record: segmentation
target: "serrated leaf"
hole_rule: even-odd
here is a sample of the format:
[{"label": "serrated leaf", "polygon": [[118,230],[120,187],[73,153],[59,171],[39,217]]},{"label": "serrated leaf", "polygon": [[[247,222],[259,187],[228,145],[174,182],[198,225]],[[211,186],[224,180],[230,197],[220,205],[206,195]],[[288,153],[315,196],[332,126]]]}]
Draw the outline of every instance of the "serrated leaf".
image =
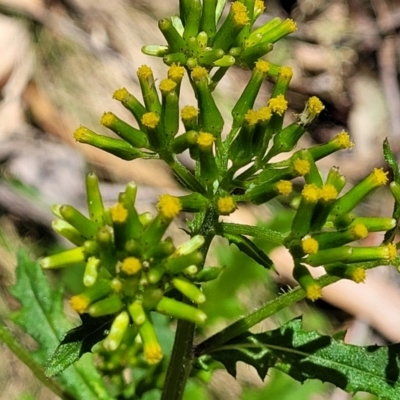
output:
[{"label": "serrated leaf", "polygon": [[267,256],[265,252],[258,247],[258,246],[245,236],[238,234],[223,233],[223,236],[228,240],[230,244],[235,244],[239,249],[242,252],[264,267],[265,268],[269,269],[273,268],[273,263],[271,259]]},{"label": "serrated leaf", "polygon": [[289,322],[280,328],[272,331],[256,334],[247,333],[234,339],[212,354],[213,358],[223,363],[229,373],[236,376],[236,362],[242,361],[255,367],[261,379],[265,378],[269,368],[274,367],[286,373],[301,382],[310,379],[317,379],[326,382],[330,382],[348,392],[366,391],[383,399],[400,400],[400,362],[399,358],[400,344],[385,346],[363,346],[348,345],[335,337],[323,336],[314,331],[309,332],[303,331],[301,320],[297,319]]},{"label": "serrated leaf", "polygon": [[[20,310],[13,320],[38,342],[39,348],[35,355],[35,359],[44,366],[49,354],[53,353],[65,335],[65,332],[72,328],[72,324],[63,316],[62,293],[51,289],[38,263],[33,262],[25,252],[19,252],[18,257],[18,264],[16,272],[17,282],[10,290],[14,297],[20,301],[21,305]],[[67,392],[73,395],[76,399],[89,400],[114,400],[105,387],[100,375],[94,367],[91,355],[87,354],[57,377]]]},{"label": "serrated leaf", "polygon": [[108,316],[101,318],[94,318],[87,314],[81,314],[82,325],[81,325],[69,331],[68,332],[55,351],[52,355],[46,367],[46,376],[51,377],[59,374],[76,361],[79,360],[84,353],[91,352],[92,347],[98,342],[105,338],[106,332],[110,327],[113,319]]}]

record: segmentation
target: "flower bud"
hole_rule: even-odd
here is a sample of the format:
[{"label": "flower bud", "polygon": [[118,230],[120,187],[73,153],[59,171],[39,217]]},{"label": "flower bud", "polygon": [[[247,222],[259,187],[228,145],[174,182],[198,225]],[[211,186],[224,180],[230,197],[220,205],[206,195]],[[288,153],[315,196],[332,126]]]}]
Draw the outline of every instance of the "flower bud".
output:
[{"label": "flower bud", "polygon": [[160,362],[163,356],[161,347],[158,340],[154,327],[151,321],[147,317],[144,322],[139,326],[139,333],[142,340],[143,346],[144,356],[147,363],[151,365],[156,364]]},{"label": "flower bud", "polygon": [[98,226],[103,226],[105,222],[104,219],[104,207],[101,194],[100,192],[99,183],[97,176],[93,173],[89,173],[86,177],[86,181],[87,203],[90,219]]},{"label": "flower bud", "polygon": [[104,348],[109,351],[115,351],[119,346],[127,329],[129,325],[129,316],[126,311],[122,311],[114,320],[112,323],[109,334],[107,336],[104,340],[103,343]]},{"label": "flower bud", "polygon": [[171,282],[175,288],[190,300],[197,304],[201,304],[205,302],[206,298],[202,291],[195,285],[186,279],[182,277],[177,277],[171,280]]},{"label": "flower bud", "polygon": [[84,250],[84,246],[81,246],[55,254],[43,258],[40,262],[41,267],[45,269],[49,269],[62,268],[83,262],[87,256]]},{"label": "flower bud", "polygon": [[201,325],[205,322],[207,318],[206,314],[202,311],[194,307],[189,305],[167,297],[162,297],[162,298],[156,307],[156,310],[161,313],[175,318],[182,319]]},{"label": "flower bud", "polygon": [[116,293],[110,296],[96,302],[90,305],[87,311],[92,317],[99,317],[107,315],[114,314],[120,311],[124,306],[124,305],[120,297]]}]

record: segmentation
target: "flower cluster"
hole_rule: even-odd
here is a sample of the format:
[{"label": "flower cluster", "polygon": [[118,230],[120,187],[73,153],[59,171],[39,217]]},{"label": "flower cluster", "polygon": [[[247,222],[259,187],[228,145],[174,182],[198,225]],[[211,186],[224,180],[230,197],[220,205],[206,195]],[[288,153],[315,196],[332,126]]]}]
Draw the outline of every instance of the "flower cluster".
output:
[{"label": "flower cluster", "polygon": [[250,68],[255,61],[272,50],[274,43],[297,29],[295,22],[290,19],[283,21],[279,18],[275,18],[258,28],[252,30],[256,21],[265,9],[264,2],[260,0],[250,1],[232,1],[229,12],[224,21],[220,23],[224,2],[216,6],[215,2],[195,0],[180,1],[180,16],[174,16],[169,19],[165,18],[159,21],[159,27],[169,45],[148,45],[143,47],[142,51],[146,54],[161,57],[167,65],[178,64],[186,66],[191,69],[197,66],[202,66],[208,69],[215,67],[227,68],[235,64]]},{"label": "flower cluster", "polygon": [[[291,203],[296,210],[291,229],[284,242],[295,260],[294,276],[312,301],[321,297],[321,289],[306,266],[325,266],[328,274],[362,282],[369,263],[391,263],[398,255],[390,236],[378,247],[357,247],[351,243],[364,238],[371,232],[392,230],[396,224],[395,218],[372,218],[356,216],[352,211],[369,193],[387,182],[386,172],[377,168],[354,188],[339,197],[347,181],[337,168],[332,168],[324,181],[315,163],[333,153],[353,146],[348,133],[343,131],[327,143],[294,152],[300,138],[325,107],[319,98],[311,97],[293,122],[284,127],[284,120],[288,107],[286,94],[292,75],[291,67],[275,65],[260,58],[272,49],[273,43],[295,30],[294,22],[275,19],[252,31],[254,22],[264,9],[263,1],[234,1],[225,20],[216,27],[223,11],[213,1],[181,0],[180,17],[161,20],[159,26],[167,41],[168,46],[145,46],[144,53],[162,57],[169,67],[167,77],[157,84],[150,67],[143,65],[137,71],[143,102],[124,88],[117,90],[113,97],[132,113],[138,126],[134,127],[108,111],[99,121],[121,139],[99,135],[83,125],[74,134],[77,141],[97,147],[126,160],[138,158],[158,158],[165,161],[189,193],[179,198],[167,195],[162,196],[158,204],[158,214],[153,218],[147,214],[139,215],[134,206],[137,186],[129,184],[113,208],[104,209],[96,177],[91,173],[87,178],[89,219],[70,206],[55,207],[55,214],[61,218],[54,223],[54,229],[75,244],[77,248],[42,259],[43,268],[55,268],[78,262],[86,262],[84,278],[85,291],[71,299],[71,305],[78,313],[87,313],[93,317],[112,315],[113,321],[109,332],[102,345],[105,350],[115,351],[122,342],[131,344],[137,334],[142,339],[145,357],[150,364],[161,360],[161,351],[149,312],[154,311],[201,324],[207,316],[196,306],[206,300],[197,284],[218,277],[219,268],[203,268],[203,258],[213,237],[218,234],[226,238],[243,252],[266,268],[271,268],[272,264],[267,255],[248,238],[251,234],[242,226],[236,231],[223,227],[219,217],[233,213],[240,203],[262,204],[278,196],[291,196]],[[222,133],[225,122],[214,99],[212,92],[229,67],[234,63],[251,68],[251,77],[232,110],[231,128],[225,137]],[[191,240],[176,248],[171,239],[163,237],[170,222],[181,211],[195,213],[195,217],[187,223]],[[185,73],[195,93],[197,104],[180,106],[180,89]],[[253,106],[265,79],[274,83],[270,98],[258,110]],[[180,162],[178,156],[186,150],[196,165],[192,172]],[[303,177],[304,187],[299,195],[294,194],[292,179]],[[400,185],[391,185],[396,202],[400,203]],[[274,162],[274,156],[290,153],[286,160]],[[178,301],[172,294],[177,291],[186,298],[187,302]]]},{"label": "flower cluster", "polygon": [[201,304],[207,299],[195,283],[206,280],[204,269],[199,275],[199,268],[203,263],[203,254],[198,250],[204,243],[204,238],[198,234],[176,248],[171,238],[163,239],[166,229],[183,208],[179,198],[168,195],[161,195],[157,206],[159,212],[154,218],[148,213],[138,214],[134,205],[137,189],[135,184],[129,183],[124,192],[120,193],[118,201],[113,207],[106,209],[103,205],[97,177],[91,172],[86,178],[89,215],[89,219],[73,207],[66,205],[53,207],[54,212],[58,218],[53,225],[54,229],[78,247],[41,259],[41,266],[46,269],[63,268],[72,264],[86,263],[82,282],[86,288],[81,294],[73,296],[70,300],[71,307],[80,314],[86,313],[93,317],[114,316],[109,333],[102,343],[103,348],[109,351],[115,351],[123,341],[133,341],[138,333],[142,341],[145,359],[151,364],[160,362],[162,354],[149,312],[154,311],[173,317],[188,320],[201,325],[207,318],[203,311],[191,305],[176,299],[176,291],[195,304]]}]

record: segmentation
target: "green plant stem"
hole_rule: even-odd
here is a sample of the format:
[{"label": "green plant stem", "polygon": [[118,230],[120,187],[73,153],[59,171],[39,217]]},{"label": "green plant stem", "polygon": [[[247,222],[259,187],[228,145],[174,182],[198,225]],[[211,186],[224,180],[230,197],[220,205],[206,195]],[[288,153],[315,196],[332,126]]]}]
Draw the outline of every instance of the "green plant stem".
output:
[{"label": "green plant stem", "polygon": [[[193,362],[193,344],[195,328],[195,324],[184,320],[178,320],[176,332],[170,362],[168,368],[162,395],[161,400],[181,400],[189,377]],[[205,244],[201,250],[205,259],[210,245],[215,233],[215,226],[218,220],[218,216],[212,208],[206,211],[200,227],[193,232],[192,235],[200,234],[205,237]],[[189,301],[185,299],[183,301]]]},{"label": "green plant stem", "polygon": [[[260,322],[281,310],[296,303],[305,298],[306,294],[302,288],[298,287],[297,288],[278,297],[270,301],[259,309],[245,317],[240,319],[224,329],[202,342],[195,348],[194,353],[195,357],[211,353],[237,336],[247,331],[255,325]],[[341,278],[325,275],[316,281],[323,287],[327,286],[338,281]]]},{"label": "green plant stem", "polygon": [[36,378],[44,385],[60,398],[64,400],[74,400],[74,397],[67,393],[54,381],[46,377],[43,368],[37,363],[33,360],[31,354],[24,348],[20,345],[8,329],[0,322],[0,341],[4,342],[11,351],[31,370]]},{"label": "green plant stem", "polygon": [[284,238],[285,240],[286,235],[276,231],[271,230],[266,228],[248,225],[237,224],[229,223],[222,223],[217,225],[217,230],[219,234],[227,233],[236,234],[241,234],[250,236],[262,239],[266,239],[275,244],[282,245]]}]

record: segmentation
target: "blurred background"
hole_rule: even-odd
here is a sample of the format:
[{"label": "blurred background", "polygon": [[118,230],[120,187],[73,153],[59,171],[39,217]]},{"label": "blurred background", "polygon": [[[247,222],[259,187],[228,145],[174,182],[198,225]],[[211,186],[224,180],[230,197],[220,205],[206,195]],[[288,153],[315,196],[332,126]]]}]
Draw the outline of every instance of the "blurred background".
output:
[{"label": "blurred background", "polygon": [[[51,204],[71,204],[83,210],[85,206],[84,177],[88,171],[95,171],[101,179],[102,191],[107,202],[113,202],[123,185],[132,179],[140,185],[138,201],[140,209],[152,210],[159,194],[181,190],[161,162],[137,160],[126,162],[88,146],[75,143],[71,134],[81,124],[103,134],[109,133],[98,124],[103,111],[112,111],[123,119],[133,122],[129,113],[110,97],[116,89],[123,87],[140,97],[135,70],[144,63],[151,66],[158,81],[166,77],[166,68],[160,60],[143,55],[139,49],[146,44],[165,44],[156,26],[158,19],[177,13],[176,1],[157,2],[141,0],[0,0],[0,319],[17,309],[18,305],[7,292],[13,282],[17,249],[25,248],[36,258],[67,245],[51,232]],[[399,80],[400,58],[400,0],[394,0],[281,0],[269,0],[259,24],[277,16],[296,19],[298,31],[278,43],[267,59],[293,68],[294,75],[288,97],[291,109],[287,113],[288,122],[303,108],[309,96],[317,95],[327,107],[301,143],[303,147],[327,141],[343,129],[348,130],[356,146],[353,151],[337,154],[318,163],[323,172],[337,165],[352,184],[363,178],[374,167],[385,167],[382,155],[382,142],[387,136],[395,153],[400,152],[400,97]],[[309,314],[311,323],[321,323],[330,329],[348,328],[347,341],[357,344],[400,342],[400,290],[395,270],[387,267],[370,271],[366,283],[362,285],[342,282],[324,290],[324,301],[315,305],[304,303],[264,324],[264,328],[271,328],[295,315]],[[249,262],[218,241],[210,257],[228,267],[229,284],[214,290],[218,282],[205,289],[209,294],[207,307],[212,323],[200,334],[207,335],[293,284],[290,278],[291,262],[285,251],[262,245],[270,251],[281,277],[270,279],[257,265],[250,265],[244,274],[242,265]],[[207,392],[210,399],[322,399],[346,400],[353,397],[329,386],[314,381],[302,386],[276,372],[271,373],[267,389],[250,367],[241,367],[238,382],[223,373],[216,373]],[[54,395],[39,385],[30,372],[0,343],[0,399],[54,399]],[[269,206],[241,208],[231,217],[234,221],[250,224],[260,223],[283,231],[287,230],[291,214],[285,205],[277,202]],[[249,72],[234,67],[221,83],[216,95],[223,112],[229,122],[229,110],[249,76]],[[391,215],[393,204],[384,188],[370,198],[360,211],[367,215]],[[258,99],[258,107],[266,103],[272,86],[266,82]],[[189,87],[182,91],[181,104],[195,104]],[[379,244],[381,239],[378,235],[367,238],[372,245]],[[73,292],[73,279],[66,279],[69,290]],[[213,308],[217,301],[222,306],[218,315]],[[360,394],[355,398],[374,399]]]}]

